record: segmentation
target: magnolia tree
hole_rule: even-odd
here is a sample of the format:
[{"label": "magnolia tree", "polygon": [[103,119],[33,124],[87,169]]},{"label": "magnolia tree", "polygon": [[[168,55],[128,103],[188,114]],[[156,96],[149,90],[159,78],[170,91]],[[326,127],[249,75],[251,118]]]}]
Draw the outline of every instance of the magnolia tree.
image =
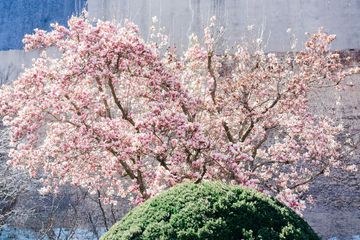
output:
[{"label": "magnolia tree", "polygon": [[341,128],[325,117],[312,115],[308,106],[308,94],[312,87],[339,84],[346,74],[339,60],[339,55],[329,52],[329,44],[336,38],[321,31],[309,38],[304,50],[292,55],[279,56],[262,51],[258,40],[254,47],[238,46],[231,52],[216,52],[218,30],[213,21],[205,30],[204,42],[200,43],[196,35],[191,37],[190,46],[182,56],[178,57],[172,49],[161,49],[166,38],[161,33],[153,36],[160,38],[161,42],[146,41],[140,36],[138,27],[127,20],[122,27],[112,23],[100,21],[93,23],[84,17],[71,17],[67,28],[55,24],[50,32],[38,30],[24,38],[25,50],[55,48],[62,54],[59,58],[50,58],[44,53],[11,85],[3,86],[0,95],[0,112],[11,133],[11,164],[29,170],[31,176],[42,176],[44,185],[43,192],[55,190],[62,184],[68,183],[88,189],[91,193],[104,192],[103,201],[112,203],[116,197],[130,196],[134,203],[139,203],[165,189],[183,181],[219,180],[233,184],[241,184],[274,196],[297,211],[304,208],[303,194],[315,178],[343,165],[339,144],[336,139]]}]

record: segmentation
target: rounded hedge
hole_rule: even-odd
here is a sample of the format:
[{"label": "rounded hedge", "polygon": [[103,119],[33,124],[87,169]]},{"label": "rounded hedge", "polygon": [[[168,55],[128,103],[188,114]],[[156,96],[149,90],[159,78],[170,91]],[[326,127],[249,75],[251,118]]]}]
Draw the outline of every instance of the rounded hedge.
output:
[{"label": "rounded hedge", "polygon": [[185,240],[212,239],[236,240],[245,239],[269,239],[273,240],[280,239],[307,239],[320,239],[307,223],[293,211],[276,200],[254,191],[237,186],[231,186],[216,182],[206,182],[199,184],[189,183],[176,186],[145,202],[131,211],[120,221],[113,226],[101,239],[106,240],[144,240],[167,239]]}]

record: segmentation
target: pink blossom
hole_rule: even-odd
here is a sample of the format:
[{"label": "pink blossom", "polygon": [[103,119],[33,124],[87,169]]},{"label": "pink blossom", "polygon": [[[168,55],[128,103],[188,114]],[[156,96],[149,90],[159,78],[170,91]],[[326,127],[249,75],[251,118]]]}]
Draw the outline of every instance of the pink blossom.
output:
[{"label": "pink blossom", "polygon": [[[138,27],[129,21],[120,27],[110,22],[98,21],[95,25],[85,18],[71,17],[68,28],[53,24],[53,30],[49,32],[38,30],[32,35],[26,35],[24,41],[26,50],[55,46],[61,53],[61,57],[54,59],[44,54],[10,86],[3,86],[0,91],[0,114],[11,132],[12,148],[10,155],[12,165],[29,169],[30,175],[40,174],[44,179],[44,194],[52,186],[55,190],[61,184],[70,183],[87,189],[91,192],[101,189],[105,192],[103,202],[112,203],[114,196],[130,196],[135,203],[139,203],[167,188],[183,181],[219,180],[234,184],[241,184],[274,196],[298,212],[306,206],[300,197],[313,179],[340,165],[340,146],[336,138],[341,129],[329,119],[311,114],[308,105],[308,94],[312,88],[329,82],[338,83],[344,76],[355,72],[344,72],[338,57],[327,50],[334,37],[321,31],[310,37],[303,51],[296,53],[294,59],[283,59],[274,54],[266,54],[260,49],[253,51],[244,45],[236,47],[234,54],[217,55],[216,46],[220,38],[216,35],[214,18],[205,30],[205,42],[201,43],[196,36],[192,36],[191,45],[181,58],[170,49],[164,52],[153,42],[147,42],[141,38]],[[164,44],[166,39],[158,34]]]}]

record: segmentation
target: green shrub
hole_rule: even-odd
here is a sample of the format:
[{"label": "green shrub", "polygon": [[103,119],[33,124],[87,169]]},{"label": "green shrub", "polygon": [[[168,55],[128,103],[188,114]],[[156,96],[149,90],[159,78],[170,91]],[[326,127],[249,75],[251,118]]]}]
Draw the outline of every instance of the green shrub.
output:
[{"label": "green shrub", "polygon": [[290,209],[277,201],[254,191],[235,186],[231,186],[220,183],[206,182],[201,184],[181,184],[162,193],[130,211],[123,219],[116,224],[103,236],[101,240],[140,240],[171,239],[191,240],[204,239],[236,240],[245,239],[269,239],[273,240],[280,239],[320,239],[305,221]]}]

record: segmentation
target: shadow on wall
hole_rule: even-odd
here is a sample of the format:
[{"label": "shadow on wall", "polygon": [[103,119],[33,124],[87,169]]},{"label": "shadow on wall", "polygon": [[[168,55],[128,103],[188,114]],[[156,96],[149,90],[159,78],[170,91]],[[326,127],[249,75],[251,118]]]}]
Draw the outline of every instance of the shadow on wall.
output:
[{"label": "shadow on wall", "polygon": [[41,0],[39,4],[39,0],[4,0],[0,2],[0,50],[19,49],[23,48],[22,39],[25,34],[32,33],[35,28],[44,29],[50,29],[50,23],[57,22],[60,24],[64,25],[72,14],[77,14],[82,11],[83,7],[85,6],[86,0]]}]

